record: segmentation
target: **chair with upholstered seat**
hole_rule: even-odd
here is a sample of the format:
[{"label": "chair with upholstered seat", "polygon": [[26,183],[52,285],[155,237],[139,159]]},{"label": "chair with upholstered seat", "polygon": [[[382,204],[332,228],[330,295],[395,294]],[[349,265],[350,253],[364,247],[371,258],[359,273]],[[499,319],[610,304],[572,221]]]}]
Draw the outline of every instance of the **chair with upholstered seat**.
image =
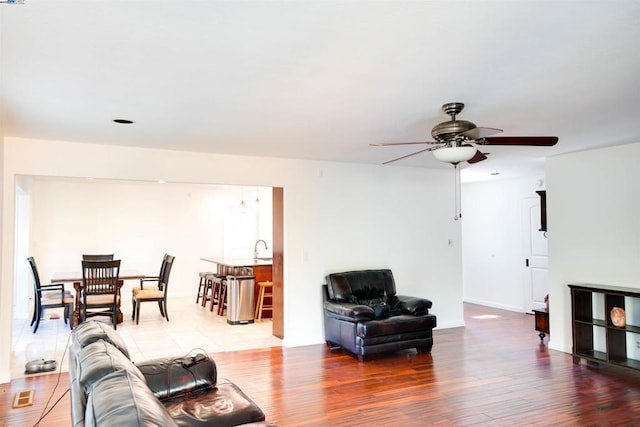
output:
[{"label": "chair with upholstered seat", "polygon": [[[160,270],[157,276],[145,276],[140,279],[140,285],[132,288],[132,320],[135,320],[136,308],[136,303],[135,298],[136,294],[142,290],[159,290],[158,283],[160,279],[163,275],[167,264],[167,260],[171,255],[165,252],[161,265]],[[151,283],[155,283],[155,285],[149,284]]]},{"label": "chair with upholstered seat", "polygon": [[132,293],[132,300],[134,315],[132,316],[136,319],[136,324],[139,324],[140,314],[140,305],[144,302],[154,301],[157,302],[161,314],[168,322],[169,320],[167,308],[167,294],[169,278],[173,263],[175,257],[166,253],[160,275],[157,281],[157,286],[153,287],[143,287]]},{"label": "chair with upholstered seat", "polygon": [[[158,290],[158,284],[160,277],[162,277],[164,271],[166,267],[167,259],[171,256],[167,253],[164,254],[159,272],[157,276],[145,276],[140,279],[140,285],[132,288],[132,299],[135,294],[141,290]],[[132,315],[132,319],[135,319],[135,306]],[[157,284],[156,285],[144,284],[146,283],[150,283],[152,282]]]},{"label": "chair with upholstered seat", "polygon": [[52,308],[64,308],[64,321],[69,324],[70,329],[72,325],[71,318],[74,299],[72,295],[69,291],[65,291],[63,283],[53,283],[46,285],[41,284],[35,260],[32,256],[27,259],[30,265],[33,276],[34,302],[34,309],[32,319],[30,326],[33,326],[33,333],[36,333],[44,310]]},{"label": "chair with upholstered seat", "polygon": [[82,260],[82,270],[83,276],[80,321],[83,322],[89,317],[100,316],[109,316],[112,320],[114,329],[116,329],[120,303],[119,286],[119,275],[121,260],[103,261],[94,261]]}]

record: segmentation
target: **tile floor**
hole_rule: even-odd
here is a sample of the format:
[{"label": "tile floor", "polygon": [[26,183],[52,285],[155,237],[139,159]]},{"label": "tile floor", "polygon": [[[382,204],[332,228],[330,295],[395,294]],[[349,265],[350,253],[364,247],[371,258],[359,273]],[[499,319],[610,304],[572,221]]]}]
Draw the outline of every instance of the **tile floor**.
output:
[{"label": "tile floor", "polygon": [[[197,304],[192,297],[175,297],[169,303],[169,323],[160,314],[156,303],[146,303],[141,306],[140,322],[138,326],[131,319],[131,301],[123,297],[122,306],[125,321],[117,326],[117,331],[124,339],[133,361],[137,361],[160,357],[179,356],[187,353],[194,349],[203,349],[208,353],[280,346],[282,341],[272,335],[272,323],[270,319],[263,319],[252,324],[240,325],[229,325],[226,321],[226,316],[220,316]],[[13,379],[25,376],[24,368],[27,361],[27,349],[34,350],[47,360],[55,359],[63,371],[67,371],[67,359],[61,361],[69,342],[70,332],[69,328],[62,319],[62,309],[48,309],[41,321],[37,332],[33,334],[30,325],[30,319],[14,320],[11,371]],[[59,319],[49,319],[53,313],[61,315]],[[111,323],[106,317],[96,317],[96,319]]]}]

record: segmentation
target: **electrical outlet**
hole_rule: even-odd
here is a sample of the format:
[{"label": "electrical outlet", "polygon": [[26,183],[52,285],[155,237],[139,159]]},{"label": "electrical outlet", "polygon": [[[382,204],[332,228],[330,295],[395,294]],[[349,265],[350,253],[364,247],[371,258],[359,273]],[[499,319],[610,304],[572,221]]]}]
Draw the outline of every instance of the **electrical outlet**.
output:
[{"label": "electrical outlet", "polygon": [[640,341],[637,341],[637,348],[640,349]]}]

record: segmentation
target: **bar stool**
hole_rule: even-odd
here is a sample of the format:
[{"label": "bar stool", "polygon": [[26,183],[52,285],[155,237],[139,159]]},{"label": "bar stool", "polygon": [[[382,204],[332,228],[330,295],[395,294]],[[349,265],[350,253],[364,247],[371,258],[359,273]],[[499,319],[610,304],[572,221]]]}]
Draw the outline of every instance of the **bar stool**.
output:
[{"label": "bar stool", "polygon": [[[261,320],[262,316],[264,310],[272,310],[272,304],[265,305],[264,302],[265,298],[272,297],[272,289],[273,283],[270,281],[264,281],[262,282],[258,282],[259,290],[256,306],[255,312],[255,316],[256,320]],[[265,292],[268,287],[269,292]]]},{"label": "bar stool", "polygon": [[200,302],[200,298],[203,298],[203,302],[206,301],[206,297],[208,292],[207,285],[207,280],[206,276],[209,275],[213,275],[213,273],[211,272],[200,272],[199,275],[200,280],[199,283],[196,304]]},{"label": "bar stool", "polygon": [[212,282],[212,294],[209,311],[213,311],[215,305],[219,305],[221,291],[223,284],[226,284],[226,276],[214,275]]},{"label": "bar stool", "polygon": [[220,317],[224,315],[224,311],[227,307],[227,280],[225,279],[220,282],[219,288],[218,307],[217,313]]}]

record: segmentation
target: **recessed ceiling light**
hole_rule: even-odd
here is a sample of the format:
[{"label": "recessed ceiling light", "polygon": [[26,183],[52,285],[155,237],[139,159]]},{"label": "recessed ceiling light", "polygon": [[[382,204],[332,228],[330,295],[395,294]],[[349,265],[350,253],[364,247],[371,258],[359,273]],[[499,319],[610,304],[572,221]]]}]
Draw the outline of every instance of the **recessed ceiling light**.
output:
[{"label": "recessed ceiling light", "polygon": [[124,119],[114,119],[113,122],[121,124],[133,124],[134,122],[132,120]]}]

